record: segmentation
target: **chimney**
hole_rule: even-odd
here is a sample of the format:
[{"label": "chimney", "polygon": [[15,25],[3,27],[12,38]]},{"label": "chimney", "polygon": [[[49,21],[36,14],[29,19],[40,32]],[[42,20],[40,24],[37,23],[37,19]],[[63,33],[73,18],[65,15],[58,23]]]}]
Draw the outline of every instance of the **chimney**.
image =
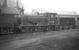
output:
[{"label": "chimney", "polygon": [[7,0],[4,0],[2,7],[7,7]]}]

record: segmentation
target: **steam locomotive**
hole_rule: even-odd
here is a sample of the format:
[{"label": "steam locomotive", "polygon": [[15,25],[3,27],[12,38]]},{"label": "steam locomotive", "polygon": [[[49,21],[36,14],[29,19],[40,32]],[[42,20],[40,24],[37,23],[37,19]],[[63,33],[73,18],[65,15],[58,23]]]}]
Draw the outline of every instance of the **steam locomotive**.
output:
[{"label": "steam locomotive", "polygon": [[21,13],[22,15],[24,10],[20,2],[20,0],[12,1],[14,0],[0,0],[0,34],[6,34],[16,32],[18,31],[19,33],[18,29],[19,31],[18,25],[20,24],[19,19],[21,18],[19,18],[21,15]]},{"label": "steam locomotive", "polygon": [[[18,27],[15,27],[19,25],[18,19],[19,15],[16,11],[12,13],[9,13],[10,11],[6,13],[7,12],[1,11],[0,16],[0,33],[3,34],[7,33],[5,34],[9,33],[13,33],[13,31],[17,29],[14,29]],[[11,10],[12,8],[11,9],[9,8],[7,9]],[[13,11],[14,11],[14,10],[13,9]],[[15,12],[16,12],[16,13],[15,14]]]},{"label": "steam locomotive", "polygon": [[71,29],[75,29],[77,25],[77,16],[79,15],[65,15],[54,13],[45,13],[42,15],[26,15],[23,17],[21,17],[22,21],[21,19],[22,24],[19,26],[22,28],[20,28],[22,32],[42,32],[51,31],[60,30]]}]

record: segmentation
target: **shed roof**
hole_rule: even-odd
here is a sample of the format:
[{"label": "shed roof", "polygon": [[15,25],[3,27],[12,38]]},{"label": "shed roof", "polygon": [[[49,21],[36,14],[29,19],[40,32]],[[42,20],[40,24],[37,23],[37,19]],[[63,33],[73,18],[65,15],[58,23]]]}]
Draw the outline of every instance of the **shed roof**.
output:
[{"label": "shed roof", "polygon": [[6,8],[1,8],[1,13],[8,14],[19,14],[19,13],[18,9],[11,7],[4,7]]}]

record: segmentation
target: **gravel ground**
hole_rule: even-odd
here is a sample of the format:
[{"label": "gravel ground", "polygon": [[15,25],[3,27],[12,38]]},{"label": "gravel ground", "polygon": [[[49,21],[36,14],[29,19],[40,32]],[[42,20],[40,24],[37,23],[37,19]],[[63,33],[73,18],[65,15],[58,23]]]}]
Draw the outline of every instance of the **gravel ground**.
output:
[{"label": "gravel ground", "polygon": [[43,41],[41,42],[36,43],[36,42],[29,44],[20,48],[15,49],[18,50],[79,50],[79,37],[70,37],[72,38],[68,38],[58,39],[59,38],[53,39],[51,38],[47,39],[43,39]]},{"label": "gravel ground", "polygon": [[6,35],[0,37],[0,50],[78,50],[79,44],[79,30],[66,30],[64,31],[55,31],[47,32],[33,33],[28,34],[26,33],[20,34]]}]

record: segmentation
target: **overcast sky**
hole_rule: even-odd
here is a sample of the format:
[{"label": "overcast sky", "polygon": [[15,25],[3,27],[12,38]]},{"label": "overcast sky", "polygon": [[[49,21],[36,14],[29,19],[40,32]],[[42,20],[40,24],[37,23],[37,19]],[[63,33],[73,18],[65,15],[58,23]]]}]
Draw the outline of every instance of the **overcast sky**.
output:
[{"label": "overcast sky", "polygon": [[41,9],[45,9],[45,10],[49,9],[50,12],[50,10],[55,11],[77,11],[79,14],[79,0],[21,0],[24,7],[25,11],[26,12],[30,13],[32,10],[33,9],[38,9],[36,10]]}]

